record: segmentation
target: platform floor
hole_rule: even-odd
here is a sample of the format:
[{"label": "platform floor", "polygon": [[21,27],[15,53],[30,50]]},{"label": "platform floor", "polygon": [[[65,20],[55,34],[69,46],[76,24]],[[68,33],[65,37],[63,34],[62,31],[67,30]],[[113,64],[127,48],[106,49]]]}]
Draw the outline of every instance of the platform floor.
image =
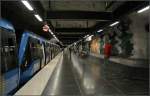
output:
[{"label": "platform floor", "polygon": [[[128,77],[126,77],[126,74],[122,74],[122,69],[124,73],[131,74],[127,72],[130,70],[134,70],[135,69],[131,69],[113,63],[106,65],[103,60],[100,59],[92,56],[89,56],[81,58],[79,55],[72,53],[72,59],[69,58],[69,52],[64,52],[64,56],[63,63],[58,65],[53,74],[51,79],[49,81],[42,95],[57,96],[111,96],[118,96],[141,95],[148,96],[149,90],[149,80],[132,78]],[[114,73],[117,72],[118,70],[118,73]]]},{"label": "platform floor", "polygon": [[69,58],[68,57],[67,53],[64,52],[63,61],[63,63],[58,65],[58,66],[55,70],[45,89],[43,93],[43,96],[48,96],[46,95],[53,96],[74,96],[72,95],[76,96],[80,96],[81,94],[80,89],[75,78],[74,73],[73,75],[72,65]]}]

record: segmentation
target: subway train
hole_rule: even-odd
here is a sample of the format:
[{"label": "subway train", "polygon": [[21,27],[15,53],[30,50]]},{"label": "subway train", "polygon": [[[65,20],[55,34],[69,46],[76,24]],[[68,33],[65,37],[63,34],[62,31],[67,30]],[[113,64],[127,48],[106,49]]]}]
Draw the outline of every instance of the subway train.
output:
[{"label": "subway train", "polygon": [[0,27],[1,33],[0,31],[1,41],[0,47],[1,53],[1,75],[0,75],[2,79],[1,78],[2,94],[0,95],[12,95],[22,86],[28,81],[40,70],[54,58],[61,50],[60,46],[56,44],[52,43],[45,39],[33,33],[28,31],[24,31],[20,40],[20,44],[17,44],[16,39],[17,38],[16,35],[15,30],[12,24],[6,20],[2,19],[0,19]]}]

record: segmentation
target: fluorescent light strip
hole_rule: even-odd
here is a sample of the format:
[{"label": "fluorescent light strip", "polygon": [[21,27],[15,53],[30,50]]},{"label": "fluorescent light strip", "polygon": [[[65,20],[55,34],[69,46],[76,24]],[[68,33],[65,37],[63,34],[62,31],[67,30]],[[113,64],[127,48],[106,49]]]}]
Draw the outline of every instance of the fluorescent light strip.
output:
[{"label": "fluorescent light strip", "polygon": [[99,32],[104,31],[101,29],[96,32]]},{"label": "fluorescent light strip", "polygon": [[48,31],[52,34],[50,35],[54,35],[52,36],[59,42],[58,38],[56,37],[54,33],[50,30]]},{"label": "fluorescent light strip", "polygon": [[31,5],[30,5],[28,1],[24,0],[20,1],[29,9],[27,10],[33,11],[33,9]]},{"label": "fluorescent light strip", "polygon": [[[49,29],[50,34],[59,42],[61,43],[59,40],[51,30]],[[63,44],[62,43],[62,45],[63,45]]]},{"label": "fluorescent light strip", "polygon": [[110,25],[111,27],[116,25],[120,22],[118,21],[115,22]]},{"label": "fluorescent light strip", "polygon": [[56,38],[56,36],[54,35],[52,36]]},{"label": "fluorescent light strip", "polygon": [[87,35],[82,38],[86,38],[90,35]]},{"label": "fluorescent light strip", "polygon": [[54,34],[49,28],[49,32],[52,34],[50,35],[54,35]]},{"label": "fluorescent light strip", "polygon": [[148,6],[138,11],[137,12],[137,13],[141,13],[149,9],[150,6]]},{"label": "fluorescent light strip", "polygon": [[40,22],[43,21],[41,17],[37,14],[34,15]]}]

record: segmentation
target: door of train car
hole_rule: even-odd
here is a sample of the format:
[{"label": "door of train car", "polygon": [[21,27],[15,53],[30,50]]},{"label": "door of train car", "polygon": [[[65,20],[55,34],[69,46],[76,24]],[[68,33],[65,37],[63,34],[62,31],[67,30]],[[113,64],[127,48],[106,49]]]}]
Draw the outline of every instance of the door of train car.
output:
[{"label": "door of train car", "polygon": [[52,61],[52,52],[53,54],[52,49],[52,44],[50,44],[50,51],[49,49],[50,53],[50,58]]},{"label": "door of train car", "polygon": [[55,58],[54,57],[54,45],[51,45],[51,59]]},{"label": "door of train car", "polygon": [[49,43],[45,43],[45,58],[46,58],[45,62],[46,60],[45,64],[49,64],[47,63],[50,62],[50,44]]},{"label": "door of train car", "polygon": [[41,54],[39,54],[41,61],[41,67],[42,69],[45,65],[45,57],[46,59],[45,54],[44,42],[42,41],[41,40],[39,47],[39,53]]},{"label": "door of train car", "polygon": [[40,58],[40,54],[41,54],[39,50],[41,49],[39,49],[39,45],[40,45],[38,40],[34,38],[30,37],[29,38],[27,44],[25,50],[26,48],[25,54],[24,52],[23,63],[21,65],[21,78],[20,83],[21,85],[28,81],[40,68],[40,60],[41,62]]},{"label": "door of train car", "polygon": [[29,41],[30,45],[31,59],[31,64],[33,64],[33,74],[37,72],[40,68],[41,66],[40,67],[41,63],[43,57],[42,53],[43,55],[43,51],[42,46],[43,46],[39,40],[34,38],[30,38],[30,43]]},{"label": "door of train car", "polygon": [[51,44],[49,44],[49,57],[51,62],[52,58],[51,53],[52,55],[51,48]]},{"label": "door of train car", "polygon": [[2,83],[3,89],[2,87],[3,91],[2,94],[5,95],[10,95],[14,93],[17,89],[19,76],[19,69],[17,61],[17,51],[16,36],[14,31],[10,30],[0,27],[1,43],[0,50],[1,48],[1,69]]}]

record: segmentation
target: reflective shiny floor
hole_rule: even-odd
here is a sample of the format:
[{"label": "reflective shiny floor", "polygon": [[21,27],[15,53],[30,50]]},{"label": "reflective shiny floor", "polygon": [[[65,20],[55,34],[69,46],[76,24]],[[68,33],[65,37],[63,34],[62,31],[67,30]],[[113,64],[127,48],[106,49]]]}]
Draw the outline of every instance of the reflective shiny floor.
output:
[{"label": "reflective shiny floor", "polygon": [[115,64],[112,62],[107,62],[109,63],[104,62],[104,60],[91,56],[80,57],[79,55],[72,52],[71,57],[70,59],[70,55],[69,52],[64,52],[63,63],[58,65],[58,66],[55,70],[52,77],[49,81],[43,93],[43,95],[60,96],[109,96],[107,95],[115,96],[119,96],[138,95],[148,95],[149,89],[149,80],[146,78],[142,77],[143,75],[136,76],[134,73],[138,74],[136,71],[140,72],[144,74],[147,73],[148,75],[148,69],[144,69],[130,68],[130,67],[119,64]]},{"label": "reflective shiny floor", "polygon": [[72,66],[70,62],[70,60],[67,55],[67,53],[64,53],[63,59],[63,63],[58,65],[58,66],[55,70],[53,74],[51,79],[49,81],[43,93],[44,96],[46,95],[55,96],[80,96],[81,94],[80,89],[78,85],[74,75],[73,73]]}]

